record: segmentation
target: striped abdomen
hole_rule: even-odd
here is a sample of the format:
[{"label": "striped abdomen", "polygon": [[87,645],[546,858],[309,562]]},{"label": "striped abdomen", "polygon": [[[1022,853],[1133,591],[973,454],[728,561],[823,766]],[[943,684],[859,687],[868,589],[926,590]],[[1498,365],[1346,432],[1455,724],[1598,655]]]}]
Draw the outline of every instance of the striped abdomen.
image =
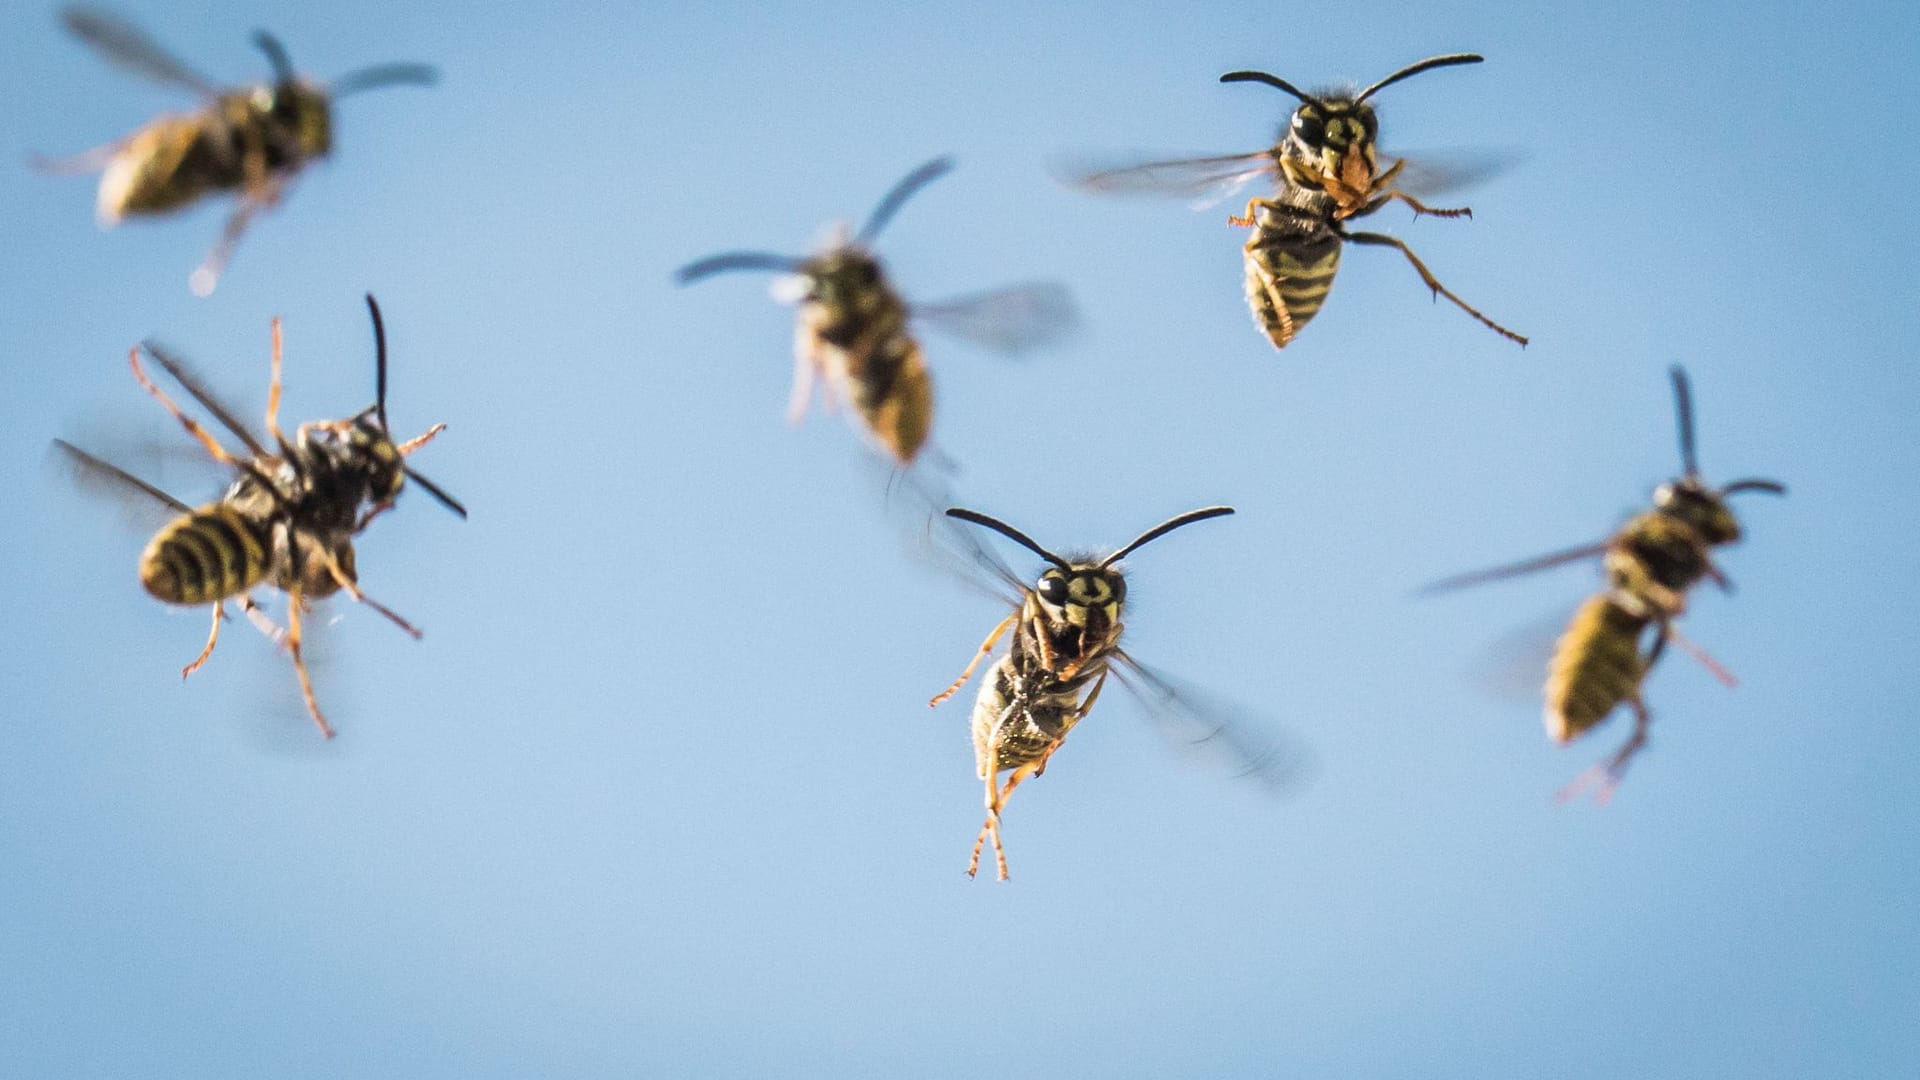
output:
[{"label": "striped abdomen", "polygon": [[849,387],[853,403],[870,430],[902,465],[910,463],[924,444],[930,430],[933,408],[931,380],[915,340],[903,332],[879,342],[857,367],[850,366]]},{"label": "striped abdomen", "polygon": [[1551,660],[1545,691],[1545,726],[1550,737],[1558,742],[1570,742],[1601,722],[1618,705],[1637,696],[1647,667],[1638,642],[1650,619],[1626,608],[1610,594],[1603,593],[1587,600],[1574,615]]},{"label": "striped abdomen", "polygon": [[151,539],[140,560],[140,578],[148,593],[163,602],[185,605],[208,604],[247,591],[267,579],[270,569],[271,523],[248,516],[228,503],[210,503],[174,520]]},{"label": "striped abdomen", "polygon": [[1284,348],[1323,305],[1338,268],[1343,240],[1307,209],[1256,199],[1253,208],[1255,233],[1245,246],[1245,282],[1248,301],[1258,324],[1276,348]]}]

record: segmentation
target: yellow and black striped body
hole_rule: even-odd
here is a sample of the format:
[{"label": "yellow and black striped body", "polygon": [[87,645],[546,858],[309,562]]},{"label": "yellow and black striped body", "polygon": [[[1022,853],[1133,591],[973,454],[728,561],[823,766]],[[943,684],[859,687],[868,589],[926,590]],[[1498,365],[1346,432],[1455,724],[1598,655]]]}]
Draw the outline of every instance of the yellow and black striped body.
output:
[{"label": "yellow and black striped body", "polygon": [[933,414],[932,383],[918,344],[908,330],[909,308],[885,279],[876,258],[849,244],[807,261],[800,270],[809,287],[799,316],[795,347],[801,362],[811,363],[858,416],[875,439],[903,466],[911,463],[928,438]]},{"label": "yellow and black striped body", "polygon": [[1651,613],[1670,619],[1685,612],[1687,592],[1709,573],[1711,543],[1695,525],[1657,509],[1637,515],[1610,540],[1603,562],[1612,588],[1633,597]]},{"label": "yellow and black striped body", "polygon": [[271,178],[295,173],[310,160],[328,154],[331,144],[330,106],[323,92],[312,85],[246,87],[223,95],[200,113],[163,116],[127,137],[110,159],[101,178],[96,213],[101,225],[113,225],[128,215],[167,213],[190,204],[204,195],[262,186]]},{"label": "yellow and black striped body", "polygon": [[140,558],[140,579],[149,594],[166,603],[182,605],[208,605],[246,592],[275,575],[273,522],[227,500],[206,505],[174,520],[153,537]]},{"label": "yellow and black striped body", "polygon": [[1639,642],[1653,619],[1638,610],[1633,598],[1607,591],[1589,599],[1576,611],[1551,660],[1545,691],[1544,723],[1549,736],[1557,742],[1569,742],[1599,724],[1621,703],[1636,699],[1650,662]]},{"label": "yellow and black striped body", "polygon": [[1256,322],[1276,348],[1284,348],[1320,310],[1331,287],[1340,262],[1342,238],[1328,223],[1332,207],[1325,196],[1317,193],[1285,192],[1279,198],[1250,200],[1246,217],[1250,218],[1255,232],[1245,245],[1245,282],[1248,301]]},{"label": "yellow and black striped body", "polygon": [[1116,571],[1078,567],[1071,573],[1048,569],[1041,585],[1057,580],[1065,603],[1050,605],[1031,589],[1026,592],[1008,653],[997,662],[982,686],[970,720],[979,778],[1046,760],[1086,711],[1082,696],[1106,675],[1109,654],[1119,642],[1122,626],[1118,618],[1124,590],[1112,584],[1120,577]]}]

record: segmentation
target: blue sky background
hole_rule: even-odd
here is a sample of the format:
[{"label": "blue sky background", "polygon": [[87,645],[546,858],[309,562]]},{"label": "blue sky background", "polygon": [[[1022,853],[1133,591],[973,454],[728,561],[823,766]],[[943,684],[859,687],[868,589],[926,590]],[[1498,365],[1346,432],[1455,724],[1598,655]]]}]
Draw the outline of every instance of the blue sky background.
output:
[{"label": "blue sky background", "polygon": [[[339,151],[253,232],[212,300],[185,289],[226,208],[96,232],[92,183],[1,167],[0,468],[8,493],[0,661],[0,1072],[18,1077],[1245,1076],[1909,1076],[1920,1045],[1917,498],[1916,13],[1909,5],[1423,3],[1289,11],[1270,4],[976,7],[528,5],[513,13],[344,0],[340,4],[128,3],[119,8],[220,80],[260,75],[248,31],[274,29],[303,69],[328,76],[383,59],[434,61],[444,84],[355,97],[338,109]],[[904,555],[842,419],[783,425],[792,316],[746,276],[676,290],[673,267],[727,247],[804,252],[830,220],[860,217],[900,174],[941,152],[960,164],[896,218],[881,247],[904,291],[929,299],[1034,277],[1071,283],[1087,319],[1073,346],[1021,363],[927,338],[963,498],[1060,548],[1114,545],[1173,512],[1224,500],[1241,508],[1135,558],[1129,644],[1140,658],[1255,708],[1314,752],[1316,782],[1283,802],[1171,754],[1125,698],[1111,696],[1009,810],[1010,886],[960,874],[980,816],[963,703],[925,709],[1002,612]],[[324,745],[304,717],[287,663],[237,623],[206,670],[180,684],[205,620],[147,600],[133,570],[149,529],[75,488],[46,455],[55,435],[101,450],[193,501],[222,487],[125,371],[128,345],[158,335],[257,416],[273,315],[286,318],[289,420],[350,415],[372,395],[365,290],[388,312],[395,427],[451,426],[415,463],[473,508],[465,524],[413,494],[359,546],[363,585],[426,629],[420,643],[347,603],[316,619],[318,690],[342,736]],[[1462,49],[1489,61],[1399,84],[1379,98],[1388,146],[1518,152],[1515,166],[1469,193],[1471,223],[1377,215],[1465,298],[1535,339],[1524,353],[1429,298],[1393,252],[1350,250],[1326,311],[1281,355],[1250,327],[1227,210],[1082,197],[1047,176],[1063,154],[1252,151],[1269,141],[1290,99],[1216,76],[1250,66],[1318,87]],[[1489,690],[1517,666],[1536,685],[1541,647],[1597,578],[1580,567],[1434,601],[1408,597],[1425,580],[1602,536],[1677,468],[1666,367],[1693,372],[1707,476],[1780,476],[1791,497],[1741,502],[1750,540],[1722,559],[1740,593],[1703,592],[1685,627],[1744,679],[1731,693],[1677,655],[1649,681],[1655,739],[1611,807],[1553,806],[1551,793],[1625,737],[1624,717],[1570,750],[1547,743],[1532,690]],[[0,9],[0,157],[78,151],[188,102],[99,64],[37,3]]]}]

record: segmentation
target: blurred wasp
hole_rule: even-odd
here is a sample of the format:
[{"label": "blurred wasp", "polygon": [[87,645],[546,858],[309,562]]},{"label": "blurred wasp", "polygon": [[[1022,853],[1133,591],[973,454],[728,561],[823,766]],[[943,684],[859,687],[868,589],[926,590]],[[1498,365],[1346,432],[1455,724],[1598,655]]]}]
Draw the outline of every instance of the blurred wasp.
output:
[{"label": "blurred wasp", "polygon": [[162,116],[120,140],[68,158],[38,162],[45,172],[84,173],[102,170],[96,214],[102,228],[113,227],[129,214],[159,214],[176,210],[212,193],[236,192],[239,200],[218,242],[189,281],[196,295],[209,295],[255,213],[279,203],[293,178],[311,162],[330,153],[333,141],[331,99],[390,85],[429,85],[438,79],[435,69],[415,62],[372,65],[325,84],[298,77],[281,42],[264,31],[254,33],[253,43],[265,53],[273,72],[273,82],[227,89],[218,86],[169,54],[142,30],[108,13],[74,6],[61,12],[66,28],[109,61],[155,81],[192,90],[205,100],[200,112]]},{"label": "blurred wasp", "polygon": [[[990,837],[1000,880],[1009,879],[999,820],[1012,791],[1026,779],[1040,775],[1074,726],[1090,712],[1110,674],[1142,700],[1151,716],[1182,729],[1179,740],[1191,744],[1209,743],[1230,753],[1242,772],[1276,784],[1285,781],[1293,763],[1277,741],[1256,741],[1218,705],[1207,704],[1139,664],[1119,646],[1127,587],[1120,560],[1145,544],[1185,525],[1234,513],[1231,507],[1217,506],[1190,511],[1161,523],[1104,558],[1061,558],[1003,522],[969,509],[949,508],[945,516],[994,530],[1049,562],[1035,585],[1028,586],[982,547],[950,525],[943,527],[973,562],[997,578],[996,596],[1015,604],[1015,610],[994,627],[960,677],[928,703],[935,707],[958,692],[1009,629],[1013,635],[1006,652],[991,668],[975,702],[970,722],[978,775],[985,783],[986,818],[971,852],[967,875],[976,875],[983,847]],[[1011,771],[1003,787],[998,776]]]},{"label": "blurred wasp", "polygon": [[[1546,679],[1544,720],[1549,737],[1562,745],[1584,735],[1624,702],[1633,709],[1636,724],[1628,739],[1612,757],[1562,789],[1563,800],[1597,784],[1597,799],[1604,804],[1621,781],[1633,757],[1647,743],[1650,715],[1641,694],[1643,682],[1670,640],[1692,654],[1720,680],[1733,686],[1733,677],[1679,633],[1675,622],[1686,610],[1689,590],[1706,578],[1731,592],[1731,583],[1712,559],[1712,549],[1739,541],[1743,532],[1725,497],[1745,491],[1785,494],[1785,485],[1770,479],[1741,479],[1716,490],[1705,482],[1697,468],[1690,386],[1684,369],[1676,365],[1670,372],[1675,396],[1683,474],[1654,490],[1653,508],[1635,515],[1609,540],[1439,581],[1421,590],[1430,594],[1507,578],[1596,557],[1603,559],[1607,588],[1581,604],[1558,643]],[[1651,626],[1653,641],[1643,652],[1640,643]]]},{"label": "blurred wasp", "polygon": [[839,226],[823,252],[805,259],[758,252],[728,252],[704,258],[680,268],[675,279],[684,286],[721,272],[750,270],[793,274],[776,289],[776,297],[800,304],[795,343],[796,365],[787,418],[796,424],[805,414],[816,374],[827,382],[830,408],[836,398],[850,404],[872,437],[903,467],[911,464],[927,441],[933,415],[932,383],[918,343],[907,326],[911,318],[990,349],[1012,354],[1052,342],[1069,330],[1078,317],[1064,286],[1032,282],[934,304],[907,304],[887,279],[870,244],[910,197],[954,167],[950,158],[938,158],[912,171],[891,189],[856,233]]},{"label": "blurred wasp", "polygon": [[1398,186],[1409,164],[1402,159],[1381,171],[1376,146],[1378,120],[1367,99],[1387,86],[1433,68],[1483,62],[1477,54],[1454,54],[1432,57],[1402,69],[1357,93],[1308,94],[1276,76],[1255,70],[1223,74],[1220,82],[1259,82],[1282,90],[1301,101],[1275,146],[1253,153],[1145,163],[1076,173],[1068,180],[1082,189],[1101,194],[1163,194],[1187,197],[1224,196],[1258,176],[1271,175],[1277,184],[1274,196],[1249,199],[1244,215],[1229,218],[1231,224],[1255,230],[1244,248],[1246,292],[1257,323],[1276,348],[1284,348],[1320,309],[1331,288],[1344,243],[1397,248],[1436,296],[1443,296],[1493,331],[1524,346],[1528,339],[1495,322],[1446,289],[1402,240],[1380,233],[1349,231],[1345,222],[1372,214],[1397,198],[1419,213],[1442,217],[1471,217],[1470,208],[1434,209]]},{"label": "blurred wasp", "polygon": [[[445,429],[440,423],[414,439],[396,445],[389,435],[386,414],[387,365],[384,326],[376,301],[367,296],[376,338],[377,403],[349,419],[302,424],[290,444],[278,424],[283,346],[279,319],[273,321],[273,348],[266,425],[275,448],[270,450],[176,358],[150,342],[129,352],[134,377],[219,462],[234,470],[235,478],[222,499],[195,509],[131,474],[59,439],[54,442],[88,477],[143,493],[178,515],[151,539],[140,558],[140,580],[150,596],[169,604],[213,607],[212,630],[200,654],[182,670],[183,679],[199,668],[215,649],[227,599],[236,599],[265,634],[289,650],[307,709],[325,737],[335,735],[316,702],[302,653],[301,617],[309,602],[342,591],[383,615],[417,640],[421,631],[359,589],[352,539],[393,504],[409,478],[463,518],[465,507],[404,463],[404,458]],[[148,375],[140,361],[141,348],[245,447],[248,457],[231,454],[212,433],[187,414]],[[268,584],[288,594],[288,619],[284,632],[259,612],[250,591]]]}]

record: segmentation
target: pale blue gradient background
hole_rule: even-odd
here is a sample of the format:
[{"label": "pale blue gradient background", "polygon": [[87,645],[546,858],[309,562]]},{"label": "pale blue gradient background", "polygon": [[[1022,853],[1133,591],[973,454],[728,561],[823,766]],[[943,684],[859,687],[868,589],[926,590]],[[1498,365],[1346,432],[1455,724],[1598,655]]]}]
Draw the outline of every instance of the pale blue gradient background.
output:
[{"label": "pale blue gradient background", "polygon": [[[33,2],[0,12],[0,358],[0,465],[11,507],[0,574],[0,1074],[9,1077],[681,1076],[1904,1077],[1920,1066],[1916,437],[1916,61],[1920,20],[1909,5],[1565,4],[1118,6],[710,8],[700,16],[614,3],[488,11],[346,2],[126,4],[122,9],[219,79],[261,72],[245,34],[269,26],[317,74],[395,58],[439,63],[445,83],[343,103],[338,154],[257,227],[213,300],[184,287],[225,208],[97,233],[91,183],[28,173],[26,153],[80,150],[184,101],[99,64]],[[1173,511],[1228,500],[1242,509],[1140,554],[1130,642],[1138,656],[1266,711],[1315,750],[1318,781],[1285,803],[1181,762],[1114,696],[1010,810],[1011,886],[960,875],[980,813],[962,707],[925,710],[1001,612],[903,555],[840,418],[783,425],[791,316],[744,276],[677,291],[672,268],[726,247],[804,251],[826,221],[859,215],[911,165],[947,151],[960,166],[898,217],[882,248],[904,289],[926,299],[1038,276],[1071,282],[1089,321],[1074,347],[1019,365],[932,337],[944,445],[965,462],[965,498],[1060,547],[1112,545]],[[125,372],[126,347],[154,333],[254,410],[264,390],[270,316],[287,319],[289,420],[350,414],[370,398],[369,288],[390,318],[395,427],[452,426],[416,463],[474,508],[463,525],[415,493],[361,545],[363,583],[427,630],[418,644],[344,603],[319,634],[318,686],[342,737],[323,745],[302,714],[288,667],[242,624],[185,686],[205,621],[147,601],[132,574],[144,535],[47,463],[56,434],[111,453],[193,500],[218,492],[218,472],[152,449],[186,444]],[[1290,101],[1216,76],[1254,66],[1314,87],[1469,48],[1489,61],[1400,84],[1380,99],[1391,144],[1523,150],[1519,164],[1470,193],[1471,223],[1378,215],[1462,295],[1535,338],[1524,353],[1429,298],[1393,252],[1351,250],[1327,310],[1281,355],[1249,327],[1228,211],[1087,199],[1048,179],[1054,156],[1105,149],[1217,154],[1263,146]],[[1751,540],[1723,558],[1740,594],[1703,593],[1685,627],[1744,678],[1731,693],[1677,655],[1650,682],[1656,737],[1613,806],[1552,806],[1549,795],[1625,735],[1621,721],[1566,752],[1547,744],[1532,700],[1479,686],[1594,585],[1583,568],[1431,602],[1408,598],[1420,581],[1601,536],[1676,467],[1665,367],[1679,359],[1694,373],[1708,476],[1779,475],[1792,497],[1742,501]]]}]

